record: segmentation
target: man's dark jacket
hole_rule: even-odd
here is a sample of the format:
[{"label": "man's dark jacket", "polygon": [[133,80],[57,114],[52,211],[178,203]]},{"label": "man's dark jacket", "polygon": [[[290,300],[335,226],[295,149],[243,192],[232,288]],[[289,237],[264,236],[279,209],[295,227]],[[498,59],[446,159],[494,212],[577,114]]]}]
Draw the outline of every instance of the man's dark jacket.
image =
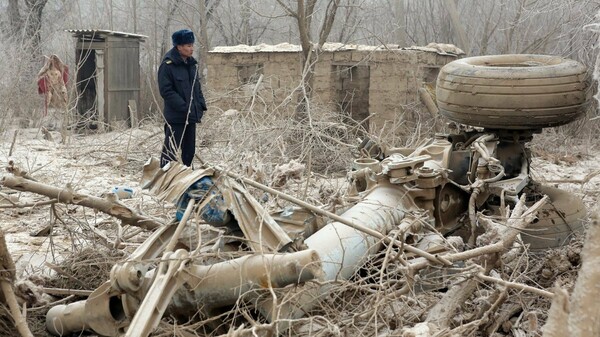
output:
[{"label": "man's dark jacket", "polygon": [[167,123],[171,124],[192,123],[196,123],[200,122],[204,111],[207,110],[206,103],[201,88],[200,81],[200,77],[197,73],[197,60],[190,56],[185,63],[175,47],[166,53],[164,58],[159,68],[158,77],[159,91],[164,100],[164,107],[163,114]]}]

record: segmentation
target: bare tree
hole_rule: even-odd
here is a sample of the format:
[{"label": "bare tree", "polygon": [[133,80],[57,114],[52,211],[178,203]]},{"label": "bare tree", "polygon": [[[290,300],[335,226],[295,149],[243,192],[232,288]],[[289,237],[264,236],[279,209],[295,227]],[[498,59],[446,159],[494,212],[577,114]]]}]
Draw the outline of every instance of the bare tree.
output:
[{"label": "bare tree", "polygon": [[19,4],[18,0],[9,0],[8,4],[8,8],[9,26],[7,30],[10,36],[15,37],[22,29],[23,24],[19,9]]},{"label": "bare tree", "polygon": [[444,0],[444,3],[452,21],[453,30],[458,39],[460,43],[459,47],[468,52],[470,49],[470,44],[466,32],[462,23],[454,0]]},{"label": "bare tree", "polygon": [[[492,38],[496,33],[502,20],[494,20],[493,15],[496,11],[496,2],[492,2],[491,7],[479,4],[478,9],[478,15],[474,16],[477,18],[481,18],[483,22],[479,23],[483,26],[479,44],[471,47],[471,51],[474,51],[482,55],[486,55]],[[500,18],[502,18],[503,12],[500,12]],[[490,7],[489,8],[486,14],[486,7]],[[478,47],[478,50],[475,49]]]},{"label": "bare tree", "polygon": [[136,33],[137,33],[137,19],[138,21],[137,14],[137,0],[131,0],[132,9],[133,15],[133,20],[132,18],[133,24],[133,32]]},{"label": "bare tree", "polygon": [[339,9],[341,17],[339,20],[335,20],[340,24],[334,25],[332,29],[332,35],[337,30],[337,37],[335,41],[344,43],[348,43],[354,39],[357,31],[363,24],[365,17],[363,14],[363,8],[361,4],[364,0],[347,0],[347,5],[342,7]]},{"label": "bare tree", "polygon": [[399,45],[405,45],[406,41],[406,26],[405,19],[406,11],[405,0],[395,0],[395,9],[394,13],[396,17],[396,22],[398,23],[397,34],[397,40]]},{"label": "bare tree", "polygon": [[[206,71],[206,61],[208,57],[208,52],[211,47],[211,42],[209,36],[209,22],[215,10],[219,5],[220,1],[208,0],[197,0],[195,1],[183,1],[177,9],[176,16],[177,20],[196,33],[197,47],[200,56],[198,60],[200,69],[204,74]],[[206,78],[203,75],[202,81],[206,82]]]},{"label": "bare tree", "polygon": [[181,0],[169,0],[168,9],[168,13],[162,34],[160,53],[162,55],[164,55],[170,47],[170,43],[169,34],[170,33],[169,28],[177,10],[181,3]]},{"label": "bare tree", "polygon": [[[206,60],[208,57],[208,51],[210,48],[208,37],[208,18],[210,14],[207,11],[206,0],[198,0],[199,7],[200,25],[200,66],[203,71],[203,74],[206,67]],[[203,75],[202,80],[205,81],[205,77]]]},{"label": "bare tree", "polygon": [[283,0],[277,0],[278,3],[288,16],[294,18],[298,26],[299,36],[301,44],[304,68],[303,81],[303,86],[304,94],[299,105],[299,110],[303,111],[307,110],[307,105],[312,95],[312,87],[314,76],[314,70],[315,64],[312,59],[313,51],[318,53],[329,36],[334,23],[337,12],[340,5],[340,0],[328,0],[326,7],[325,6],[323,17],[314,48],[313,43],[314,39],[312,35],[312,23],[313,19],[316,15],[316,7],[319,0],[297,0],[293,1],[296,5],[295,9],[287,2]]},{"label": "bare tree", "polygon": [[44,8],[47,4],[47,0],[25,0],[29,13],[28,17],[26,21],[26,33],[27,37],[31,40],[30,48],[32,52],[40,49],[41,38],[42,18]]},{"label": "bare tree", "polygon": [[224,0],[219,2],[220,6],[213,6],[212,10],[206,13],[210,13],[209,20],[213,27],[216,35],[215,40],[222,39],[220,44],[229,45],[245,44],[251,45],[263,42],[271,42],[274,35],[266,37],[265,34],[268,31],[276,32],[280,36],[280,32],[272,25],[274,16],[274,6],[267,1],[263,2],[259,2],[246,0]]},{"label": "bare tree", "polygon": [[[295,10],[287,3],[283,0],[276,0],[279,4],[290,17],[294,18],[298,25],[299,35],[303,53],[303,58],[306,62],[310,60],[310,54],[312,50],[312,44],[314,40],[311,33],[312,21],[316,14],[316,10],[315,10],[318,0],[295,0],[296,4],[296,8]],[[316,45],[317,49],[321,48],[326,41],[332,28],[338,8],[340,4],[340,0],[329,0],[326,7],[323,20],[318,34],[319,36]]]},{"label": "bare tree", "polygon": [[8,28],[9,36],[15,38],[26,46],[30,55],[39,50],[41,42],[41,34],[43,10],[47,3],[47,0],[24,0],[27,10],[24,17],[22,16],[18,0],[9,0],[8,7],[9,26]]}]

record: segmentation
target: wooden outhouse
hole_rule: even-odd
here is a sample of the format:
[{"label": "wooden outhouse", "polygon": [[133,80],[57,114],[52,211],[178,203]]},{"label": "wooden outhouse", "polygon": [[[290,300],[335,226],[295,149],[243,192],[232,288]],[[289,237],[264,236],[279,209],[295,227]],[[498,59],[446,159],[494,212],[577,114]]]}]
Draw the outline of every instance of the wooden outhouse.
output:
[{"label": "wooden outhouse", "polygon": [[98,128],[102,130],[135,126],[139,118],[137,109],[139,105],[141,80],[140,75],[140,45],[148,36],[107,30],[66,30],[77,38],[76,47],[76,67],[74,76],[78,95],[76,104],[78,116],[78,125],[82,127]]}]

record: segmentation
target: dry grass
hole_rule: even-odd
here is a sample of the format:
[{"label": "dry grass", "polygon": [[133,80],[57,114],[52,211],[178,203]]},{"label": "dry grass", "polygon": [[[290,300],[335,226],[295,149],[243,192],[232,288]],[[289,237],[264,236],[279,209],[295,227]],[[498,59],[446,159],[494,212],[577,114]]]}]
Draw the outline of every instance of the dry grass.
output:
[{"label": "dry grass", "polygon": [[102,246],[97,245],[93,246],[87,246],[69,256],[57,266],[61,272],[48,280],[46,287],[56,288],[86,290],[94,290],[110,278],[110,271],[113,265],[124,257],[124,252],[117,250],[110,250]]}]

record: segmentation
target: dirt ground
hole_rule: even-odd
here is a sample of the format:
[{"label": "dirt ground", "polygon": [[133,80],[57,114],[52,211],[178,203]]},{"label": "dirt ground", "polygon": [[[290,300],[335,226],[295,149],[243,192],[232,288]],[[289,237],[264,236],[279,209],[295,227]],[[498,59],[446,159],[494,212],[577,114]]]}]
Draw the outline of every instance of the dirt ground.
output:
[{"label": "dirt ground", "polygon": [[[133,197],[122,202],[145,213],[168,221],[174,214],[174,205],[164,204],[140,188],[141,168],[149,157],[158,155],[162,141],[162,128],[155,124],[138,128],[101,134],[75,134],[70,136],[66,144],[60,144],[59,132],[51,132],[52,140],[45,139],[39,128],[19,129],[13,145],[14,129],[5,130],[0,138],[0,166],[6,167],[10,160],[38,181],[59,187],[70,186],[79,192],[99,197],[118,186],[133,189]],[[118,221],[110,216],[77,206],[56,205],[16,208],[0,202],[0,228],[5,232],[8,248],[17,266],[18,278],[49,287],[48,277],[55,277],[60,264],[75,253],[83,257],[86,247],[109,252],[117,234],[120,230]],[[391,336],[402,327],[416,324],[431,305],[440,299],[441,293],[421,294],[414,297],[376,302],[381,294],[365,299],[357,294],[365,289],[363,283],[357,281],[360,287],[347,286],[333,294],[322,306],[321,320],[311,321],[311,329],[321,331],[323,336],[346,335],[374,335],[370,331],[378,331],[376,335]],[[561,142],[553,132],[536,136],[533,145],[532,178],[568,190],[582,197],[589,209],[595,209],[600,183],[599,168],[600,154],[587,140]],[[583,240],[575,240],[569,247],[530,259],[535,264],[519,270],[523,277],[514,277],[515,281],[526,279],[542,288],[550,289],[556,282],[568,288],[574,282],[579,261],[577,257]],[[518,301],[507,301],[505,319],[495,336],[538,336],[549,306],[549,300],[525,294]],[[208,134],[200,137],[199,155],[206,161],[220,164],[231,163],[232,153],[246,161],[239,165],[243,173],[255,180],[268,180],[275,164],[267,162],[252,152],[246,153],[238,148],[230,148],[233,144],[211,140]],[[298,179],[288,184],[287,191],[311,202],[323,204],[340,195],[344,189],[344,172],[336,171],[324,174],[300,175]],[[30,314],[43,316],[48,303],[60,301],[60,297],[52,297],[36,292],[29,302]],[[455,318],[456,323],[467,321],[479,302],[490,301],[494,288],[482,289],[466,305],[472,307]],[[359,319],[363,302],[386,303],[378,314],[385,324]],[[44,197],[27,193],[19,193],[3,188],[0,192],[7,194],[18,204],[30,204],[43,201]],[[123,252],[132,251],[146,236],[137,234],[136,229],[125,228],[120,236],[132,238],[124,241]],[[95,262],[101,275],[110,269],[110,259]],[[311,176],[312,183],[305,185],[306,176]],[[377,268],[377,262],[373,260],[373,265],[364,269]],[[350,169],[351,158],[346,163]],[[304,186],[310,186],[307,194]]]}]

